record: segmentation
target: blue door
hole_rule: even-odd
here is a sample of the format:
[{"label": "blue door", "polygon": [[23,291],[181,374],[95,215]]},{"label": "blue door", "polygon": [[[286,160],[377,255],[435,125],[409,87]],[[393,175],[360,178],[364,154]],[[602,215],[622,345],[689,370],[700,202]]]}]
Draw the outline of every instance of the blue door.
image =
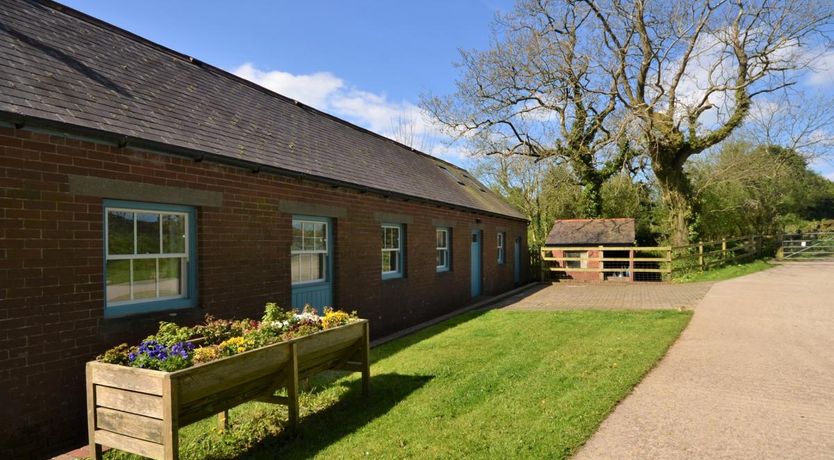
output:
[{"label": "blue door", "polygon": [[332,223],[328,218],[304,216],[294,216],[292,223],[291,268],[292,296],[292,307],[300,309],[309,304],[321,311],[322,307],[332,306],[332,256],[333,252]]},{"label": "blue door", "polygon": [[480,295],[482,290],[481,281],[481,234],[480,230],[473,230],[471,237],[472,238],[471,249],[471,296],[476,297]]},{"label": "blue door", "polygon": [[521,237],[516,237],[514,245],[514,281],[515,285],[519,285],[521,281]]}]

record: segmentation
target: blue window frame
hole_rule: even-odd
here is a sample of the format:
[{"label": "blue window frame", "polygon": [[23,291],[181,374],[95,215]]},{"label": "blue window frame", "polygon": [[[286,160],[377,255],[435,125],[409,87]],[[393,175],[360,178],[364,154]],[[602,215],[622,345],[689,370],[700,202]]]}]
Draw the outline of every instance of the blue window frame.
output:
[{"label": "blue window frame", "polygon": [[196,276],[196,215],[194,208],[186,206],[112,200],[104,200],[104,257],[105,317],[116,317],[134,314],[194,307],[197,301]]},{"label": "blue window frame", "polygon": [[505,263],[506,255],[505,245],[506,241],[506,232],[497,232],[497,261],[499,265],[503,265]]},{"label": "blue window frame", "polygon": [[451,253],[450,249],[451,245],[451,229],[447,228],[436,228],[436,272],[442,272],[449,271],[451,266]]},{"label": "blue window frame", "polygon": [[382,224],[381,229],[382,244],[381,263],[382,279],[401,278],[403,275],[403,248],[404,226],[400,224]]}]

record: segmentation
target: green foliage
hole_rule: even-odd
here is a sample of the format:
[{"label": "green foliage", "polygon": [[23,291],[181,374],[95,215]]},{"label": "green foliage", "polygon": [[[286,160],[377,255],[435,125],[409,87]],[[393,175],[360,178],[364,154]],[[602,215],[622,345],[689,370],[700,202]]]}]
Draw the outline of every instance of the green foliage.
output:
[{"label": "green foliage", "polygon": [[755,146],[742,142],[726,143],[715,155],[705,160],[694,162],[690,170],[699,205],[696,228],[699,235],[704,241],[742,235],[779,233],[789,227],[801,226],[803,221],[834,217],[834,184],[810,169],[805,159],[793,151],[773,146]]},{"label": "green foliage", "polygon": [[322,330],[320,325],[308,324],[301,324],[285,332],[281,336],[281,340],[290,340],[294,338],[301,337],[312,334],[318,332]]},{"label": "green foliage", "polygon": [[262,318],[262,322],[268,322],[287,321],[293,318],[294,313],[290,310],[285,310],[280,307],[275,303],[270,302],[265,305],[265,312]]},{"label": "green foliage", "polygon": [[125,343],[122,343],[106,351],[102,354],[96,357],[97,361],[106,363],[129,366],[129,355],[136,351],[136,347],[129,346]]},{"label": "green foliage", "polygon": [[206,315],[203,325],[199,325],[195,329],[196,334],[204,338],[206,344],[218,344],[233,337],[239,336],[243,336],[245,332],[252,323],[249,321],[240,321],[221,319],[217,319],[210,315]]},{"label": "green foliage", "polygon": [[712,281],[720,281],[750,274],[768,269],[774,266],[764,260],[756,260],[748,263],[730,265],[701,272],[699,271],[690,271],[674,279],[675,282],[682,283]]},{"label": "green foliage", "polygon": [[157,333],[146,338],[145,342],[155,341],[165,346],[170,347],[178,343],[188,341],[194,334],[194,330],[188,327],[181,327],[174,323],[163,321],[159,323],[159,328]]}]

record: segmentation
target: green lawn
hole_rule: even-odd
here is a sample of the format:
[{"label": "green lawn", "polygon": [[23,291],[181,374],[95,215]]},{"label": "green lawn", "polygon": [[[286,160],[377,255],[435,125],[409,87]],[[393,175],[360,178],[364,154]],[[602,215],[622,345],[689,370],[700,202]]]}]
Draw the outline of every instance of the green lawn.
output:
[{"label": "green lawn", "polygon": [[[629,311],[512,312],[498,310],[466,314],[373,350],[371,397],[362,398],[357,376],[320,378],[303,397],[301,427],[295,436],[281,430],[287,413],[282,407],[259,403],[245,404],[231,411],[232,430],[220,434],[211,418],[181,430],[181,458],[376,458],[565,458],[575,451],[596,429],[605,417],[667,350],[689,321],[691,312],[665,311]],[[127,458],[124,454],[110,452],[108,458]]]},{"label": "green lawn", "polygon": [[721,281],[761,271],[763,271],[774,266],[767,261],[762,259],[758,259],[751,262],[740,264],[728,265],[723,267],[707,270],[703,272],[697,271],[687,273],[674,279],[675,282],[682,283],[708,281]]}]

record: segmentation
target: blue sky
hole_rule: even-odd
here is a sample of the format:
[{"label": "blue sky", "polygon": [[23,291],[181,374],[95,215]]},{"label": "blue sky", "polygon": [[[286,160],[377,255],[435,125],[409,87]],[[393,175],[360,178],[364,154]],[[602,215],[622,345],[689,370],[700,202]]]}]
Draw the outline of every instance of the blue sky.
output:
[{"label": "blue sky", "polygon": [[[234,2],[210,0],[160,1],[62,0],[65,4],[166,46],[235,73],[276,91],[380,133],[394,137],[396,120],[405,120],[412,130],[414,146],[459,164],[467,164],[461,148],[436,141],[437,130],[426,123],[417,106],[421,95],[429,93],[443,95],[455,91],[454,83],[459,74],[455,66],[460,48],[485,49],[489,44],[491,22],[496,14],[511,9],[513,0],[423,0],[416,2],[374,0],[328,1],[323,0],[281,1],[253,0]],[[831,92],[834,73],[834,54],[827,54],[831,58],[823,72],[804,79],[805,85],[816,91]],[[834,165],[820,160],[814,167],[834,179]]]}]

